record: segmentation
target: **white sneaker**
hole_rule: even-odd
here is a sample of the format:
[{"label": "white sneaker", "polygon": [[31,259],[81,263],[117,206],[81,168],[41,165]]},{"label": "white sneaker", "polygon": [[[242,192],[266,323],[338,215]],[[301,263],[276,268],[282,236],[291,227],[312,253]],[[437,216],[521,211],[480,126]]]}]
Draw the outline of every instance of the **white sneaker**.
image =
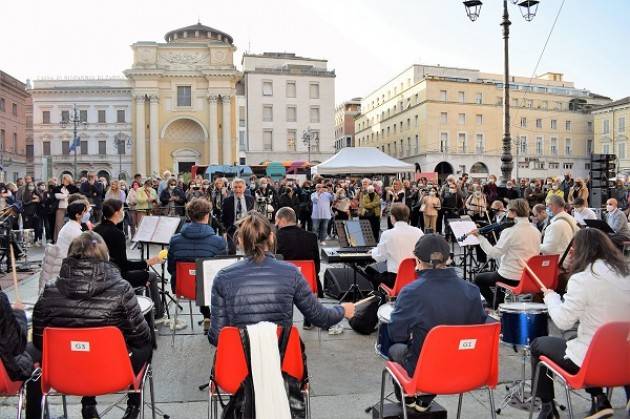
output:
[{"label": "white sneaker", "polygon": [[187,326],[187,324],[183,321],[179,319],[178,319],[176,324],[174,319],[170,321],[169,325],[169,329],[172,330],[181,330],[186,328]]},{"label": "white sneaker", "polygon": [[337,335],[342,334],[344,330],[343,326],[339,323],[329,328],[328,333],[330,335]]},{"label": "white sneaker", "polygon": [[164,316],[162,318],[154,320],[154,324],[155,326],[159,326],[167,324],[170,322],[170,318],[169,320],[168,317]]}]

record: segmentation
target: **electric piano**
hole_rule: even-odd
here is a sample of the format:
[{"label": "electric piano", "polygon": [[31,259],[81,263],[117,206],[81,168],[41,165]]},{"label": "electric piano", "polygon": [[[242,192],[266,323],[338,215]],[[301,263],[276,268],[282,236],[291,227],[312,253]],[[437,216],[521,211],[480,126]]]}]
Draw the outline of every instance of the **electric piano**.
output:
[{"label": "electric piano", "polygon": [[371,255],[371,248],[360,247],[362,248],[323,248],[321,251],[322,257],[328,264],[338,263],[361,264],[368,264],[374,262],[374,261]]}]

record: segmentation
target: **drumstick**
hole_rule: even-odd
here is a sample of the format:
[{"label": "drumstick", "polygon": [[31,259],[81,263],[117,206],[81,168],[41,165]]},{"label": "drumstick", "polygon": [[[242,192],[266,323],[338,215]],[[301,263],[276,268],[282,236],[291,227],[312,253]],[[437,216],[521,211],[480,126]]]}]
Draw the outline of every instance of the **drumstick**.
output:
[{"label": "drumstick", "polygon": [[525,266],[524,267],[532,277],[537,284],[541,289],[544,293],[547,289],[544,284],[541,280],[528,265],[523,259],[520,259],[521,263]]},{"label": "drumstick", "polygon": [[21,303],[21,298],[19,294],[19,290],[17,277],[16,268],[16,264],[13,246],[9,244],[12,269],[12,274],[14,285],[16,298],[16,302]]},{"label": "drumstick", "polygon": [[357,306],[361,304],[365,303],[374,298],[376,297],[374,296],[369,296],[355,303],[355,306]]}]

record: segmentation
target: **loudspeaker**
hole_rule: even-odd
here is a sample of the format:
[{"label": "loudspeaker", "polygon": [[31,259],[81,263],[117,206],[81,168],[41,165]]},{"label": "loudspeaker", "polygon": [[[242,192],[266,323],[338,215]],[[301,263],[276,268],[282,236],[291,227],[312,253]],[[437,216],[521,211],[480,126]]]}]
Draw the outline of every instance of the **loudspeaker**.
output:
[{"label": "loudspeaker", "polygon": [[[330,267],[326,269],[324,276],[324,291],[325,295],[335,299],[341,298],[350,288],[354,280],[354,270],[348,267],[336,268]],[[357,277],[357,283],[360,289],[363,293],[367,293],[373,291],[373,286],[366,276],[360,273],[356,273]],[[348,298],[352,297],[350,294]]]}]

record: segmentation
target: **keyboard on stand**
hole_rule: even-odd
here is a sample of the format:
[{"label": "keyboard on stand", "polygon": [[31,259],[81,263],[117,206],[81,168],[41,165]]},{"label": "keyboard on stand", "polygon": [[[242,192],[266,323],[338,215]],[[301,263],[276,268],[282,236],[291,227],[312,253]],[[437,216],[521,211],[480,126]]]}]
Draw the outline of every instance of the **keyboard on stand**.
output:
[{"label": "keyboard on stand", "polygon": [[324,248],[322,251],[322,256],[326,261],[328,263],[370,263],[374,261],[371,255],[371,248]]}]

